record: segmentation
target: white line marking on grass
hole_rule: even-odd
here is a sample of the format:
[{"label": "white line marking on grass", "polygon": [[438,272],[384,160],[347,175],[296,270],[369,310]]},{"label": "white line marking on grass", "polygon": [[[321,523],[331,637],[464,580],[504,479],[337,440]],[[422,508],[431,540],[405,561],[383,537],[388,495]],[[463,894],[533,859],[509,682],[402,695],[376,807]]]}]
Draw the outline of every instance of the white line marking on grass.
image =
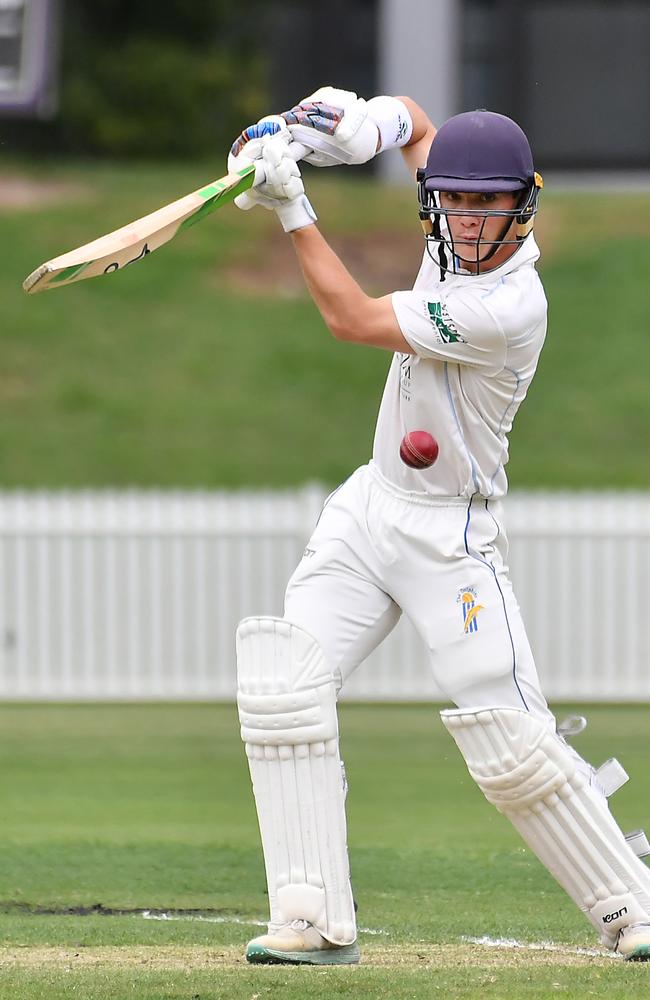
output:
[{"label": "white line marking on grass", "polygon": [[603,957],[619,960],[622,956],[608,950],[563,946],[549,941],[535,942],[522,942],[515,939],[501,938],[461,936],[462,941],[488,947],[520,949],[536,951],[549,951],[561,953]]},{"label": "white line marking on grass", "polygon": [[152,913],[148,910],[144,910],[142,914],[143,919],[165,921],[196,921],[223,924],[235,924],[247,926],[266,927],[267,921],[251,920],[246,920],[242,918],[234,916],[230,917],[222,916],[207,916],[187,914],[182,915],[165,913]]},{"label": "white line marking on grass", "polygon": [[[267,927],[267,921],[257,920],[249,920],[236,916],[211,916],[196,914],[172,914],[164,912],[160,913],[153,913],[149,910],[142,911],[142,917],[149,920],[170,921],[191,921],[208,922],[222,924],[233,924],[246,926],[263,927]],[[376,929],[360,927],[358,932],[373,935],[388,935],[388,931],[381,929]]]}]

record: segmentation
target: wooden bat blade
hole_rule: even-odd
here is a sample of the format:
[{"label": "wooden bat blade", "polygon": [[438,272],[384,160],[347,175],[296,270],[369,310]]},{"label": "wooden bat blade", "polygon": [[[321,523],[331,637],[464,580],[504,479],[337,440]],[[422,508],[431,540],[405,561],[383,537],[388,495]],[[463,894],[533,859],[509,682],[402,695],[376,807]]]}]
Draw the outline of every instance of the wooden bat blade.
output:
[{"label": "wooden bat blade", "polygon": [[134,222],[78,248],[44,263],[27,277],[23,283],[24,290],[31,294],[118,270],[143,258],[169,241],[181,231],[200,220],[220,206],[229,202],[253,185],[255,178],[255,165],[249,165],[241,170],[223,177]]}]

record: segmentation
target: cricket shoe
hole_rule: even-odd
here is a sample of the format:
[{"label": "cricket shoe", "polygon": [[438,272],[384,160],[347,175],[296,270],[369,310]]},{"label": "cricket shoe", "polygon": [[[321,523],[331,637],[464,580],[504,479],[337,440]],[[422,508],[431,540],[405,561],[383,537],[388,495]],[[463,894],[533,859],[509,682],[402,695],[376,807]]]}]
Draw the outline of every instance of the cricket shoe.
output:
[{"label": "cricket shoe", "polygon": [[295,920],[288,924],[271,929],[268,934],[257,937],[249,942],[246,951],[246,958],[248,962],[256,964],[288,964],[333,965],[355,964],[359,962],[360,954],[356,941],[348,945],[335,945],[328,941],[306,920]]},{"label": "cricket shoe", "polygon": [[618,936],[615,951],[620,954],[628,961],[650,961],[650,923],[635,923],[621,929]]}]

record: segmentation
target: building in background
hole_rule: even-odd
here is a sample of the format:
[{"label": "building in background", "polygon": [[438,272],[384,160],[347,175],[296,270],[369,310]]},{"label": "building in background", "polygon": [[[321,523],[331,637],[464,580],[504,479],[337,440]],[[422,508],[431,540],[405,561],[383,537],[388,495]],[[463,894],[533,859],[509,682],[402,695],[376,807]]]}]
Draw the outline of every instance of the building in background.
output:
[{"label": "building in background", "polygon": [[271,61],[270,83],[277,106],[286,106],[321,83],[333,83],[368,95],[379,92],[407,93],[422,103],[437,123],[460,111],[482,106],[514,117],[531,137],[539,163],[554,169],[650,169],[650,133],[647,104],[650,87],[650,4],[645,0],[508,0],[332,0],[325,25],[319,3],[278,0],[267,13],[268,56]]},{"label": "building in background", "polygon": [[[513,116],[530,135],[538,161],[546,169],[649,169],[650,153],[647,102],[650,91],[650,3],[646,0],[415,0],[330,0],[325,11],[319,0],[192,0],[191,4],[158,5],[139,0],[118,0],[97,6],[81,0],[0,0],[0,117],[4,144],[17,152],[34,147],[69,153],[132,156],[208,155],[228,141],[243,117],[286,107],[326,82],[369,95],[380,92],[407,93],[423,104],[437,123],[462,110],[484,107]],[[56,110],[57,23],[63,36],[63,58],[59,75],[61,98],[55,123],[37,121]],[[396,164],[380,161],[380,169],[391,171]]]},{"label": "building in background", "polygon": [[547,168],[612,169],[646,168],[650,167],[650,131],[647,106],[650,93],[650,4],[645,0],[556,0],[463,0],[462,78],[464,107],[488,106],[516,118],[532,138],[538,160]]},{"label": "building in background", "polygon": [[57,112],[58,43],[60,19],[58,0],[0,0],[0,117],[15,115],[42,118],[50,118]]}]

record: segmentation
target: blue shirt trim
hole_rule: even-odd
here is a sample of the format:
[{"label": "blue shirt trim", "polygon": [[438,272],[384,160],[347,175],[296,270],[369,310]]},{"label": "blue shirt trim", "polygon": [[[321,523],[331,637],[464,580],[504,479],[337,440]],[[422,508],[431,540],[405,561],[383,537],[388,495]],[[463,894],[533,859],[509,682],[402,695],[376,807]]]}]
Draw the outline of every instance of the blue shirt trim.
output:
[{"label": "blue shirt trim", "polygon": [[[514,683],[526,711],[530,711],[517,679],[517,668],[515,647],[507,612],[505,600],[494,565],[469,548],[468,535],[470,525],[472,502],[475,497],[471,497],[468,505],[466,523],[464,534],[464,544],[467,555],[483,565],[491,572],[500,595],[507,629],[512,652],[512,674]],[[497,527],[497,531],[499,531],[498,523],[488,508],[488,500],[485,497],[485,508]]]}]

